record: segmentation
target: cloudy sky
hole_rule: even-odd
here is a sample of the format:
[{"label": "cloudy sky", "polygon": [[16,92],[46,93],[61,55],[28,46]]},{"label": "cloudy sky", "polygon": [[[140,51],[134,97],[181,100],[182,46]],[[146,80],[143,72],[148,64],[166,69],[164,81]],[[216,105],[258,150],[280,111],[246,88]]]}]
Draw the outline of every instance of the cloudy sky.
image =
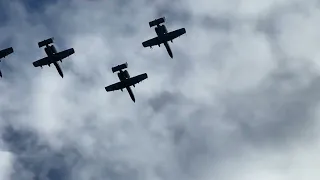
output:
[{"label": "cloudy sky", "polygon": [[[0,49],[12,46],[15,52],[0,63],[3,77],[0,81],[1,92],[0,99],[0,180],[198,180],[318,180],[320,176],[320,126],[319,122],[320,112],[320,20],[319,1],[313,0],[166,0],[0,0]],[[54,67],[34,68],[32,62],[44,56],[44,51],[38,48],[37,42],[54,36],[57,50],[73,47],[76,53],[61,64],[65,75],[62,80]],[[166,16],[166,24],[169,31],[184,27],[188,33],[170,43],[175,58],[169,57],[164,47],[144,48],[140,43],[155,36],[154,28],[149,28],[148,21]],[[106,92],[104,87],[118,81],[117,75],[111,73],[111,67],[128,61],[131,77],[146,72],[149,78],[133,88],[136,98],[135,104],[125,91]]]}]

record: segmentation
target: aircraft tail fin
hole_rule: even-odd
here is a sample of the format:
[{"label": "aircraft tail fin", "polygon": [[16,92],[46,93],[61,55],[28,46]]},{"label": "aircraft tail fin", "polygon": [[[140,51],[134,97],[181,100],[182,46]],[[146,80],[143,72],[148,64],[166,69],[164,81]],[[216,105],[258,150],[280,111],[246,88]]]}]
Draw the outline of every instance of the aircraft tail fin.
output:
[{"label": "aircraft tail fin", "polygon": [[128,68],[128,63],[126,63],[128,62],[124,63],[120,65],[118,65],[114,67],[112,67],[112,72],[114,73],[118,71],[120,71],[126,68]]},{"label": "aircraft tail fin", "polygon": [[[0,59],[3,58],[4,58],[10,54],[14,52],[13,48],[11,47],[8,48],[0,50]],[[1,59],[0,61],[1,63]]]},{"label": "aircraft tail fin", "polygon": [[53,37],[48,39],[38,42],[38,45],[40,49],[42,47],[50,44],[53,43],[54,38]]},{"label": "aircraft tail fin", "polygon": [[160,24],[165,22],[165,17],[160,17],[162,18],[159,18],[149,22],[149,24],[150,28],[154,26],[156,26]]}]

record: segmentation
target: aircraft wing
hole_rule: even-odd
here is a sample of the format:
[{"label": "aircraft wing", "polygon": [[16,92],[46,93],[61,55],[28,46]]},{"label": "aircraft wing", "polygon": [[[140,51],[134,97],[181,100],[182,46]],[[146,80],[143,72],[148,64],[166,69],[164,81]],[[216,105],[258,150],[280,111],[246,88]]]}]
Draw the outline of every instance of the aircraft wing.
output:
[{"label": "aircraft wing", "polygon": [[126,88],[125,84],[123,82],[120,82],[113,84],[106,87],[105,88],[106,91],[108,92],[122,89]]},{"label": "aircraft wing", "polygon": [[150,39],[146,41],[145,41],[142,43],[143,47],[150,47],[161,44],[163,42],[159,41],[158,37],[156,37],[151,39]]},{"label": "aircraft wing", "polygon": [[[52,57],[45,57],[41,59],[34,62],[33,63],[34,67],[36,67],[40,66],[49,65],[50,63],[59,61],[71,55],[75,52],[73,48],[72,48],[65,50],[55,54],[54,53]],[[54,59],[53,61],[51,60]]]},{"label": "aircraft wing", "polygon": [[34,62],[33,63],[34,67],[37,67],[47,65],[50,63],[49,57],[45,57],[41,59]]},{"label": "aircraft wing", "polygon": [[181,29],[176,30],[165,34],[164,37],[165,41],[170,41],[186,33],[186,32],[185,28],[181,28]]},{"label": "aircraft wing", "polygon": [[9,48],[5,48],[7,49],[0,50],[0,58],[3,58],[12,53],[13,53],[13,48],[11,47]]},{"label": "aircraft wing", "polygon": [[112,91],[123,89],[129,86],[131,86],[141,82],[142,81],[148,78],[147,74],[145,73],[144,73],[126,80],[124,81],[119,82],[108,86],[106,87],[105,88],[107,92]]},{"label": "aircraft wing", "polygon": [[126,81],[123,82],[127,85],[125,86],[131,86],[141,82],[142,81],[148,78],[147,74],[145,73],[143,74],[141,74],[126,80]]},{"label": "aircraft wing", "polygon": [[54,57],[55,61],[59,61],[75,53],[74,49],[72,48],[65,50],[55,54],[53,54],[53,59]]}]

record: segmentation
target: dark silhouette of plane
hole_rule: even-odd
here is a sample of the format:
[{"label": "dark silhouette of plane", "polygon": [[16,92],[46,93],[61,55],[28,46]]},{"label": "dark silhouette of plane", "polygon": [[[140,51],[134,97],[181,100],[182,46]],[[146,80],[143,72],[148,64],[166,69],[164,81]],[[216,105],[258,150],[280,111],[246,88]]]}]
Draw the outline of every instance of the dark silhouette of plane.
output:
[{"label": "dark silhouette of plane", "polygon": [[125,87],[134,103],[135,102],[135,98],[130,86],[136,86],[134,85],[148,78],[147,74],[146,73],[135,76],[130,78],[130,76],[127,70],[122,71],[124,70],[122,69],[128,68],[128,64],[126,63],[113,67],[112,68],[113,73],[119,71],[118,76],[120,80],[120,82],[105,87],[105,90],[108,92],[118,90],[124,91],[123,90]]},{"label": "dark silhouette of plane", "polygon": [[154,26],[158,26],[154,28],[157,34],[157,37],[150,39],[142,43],[143,47],[148,47],[152,48],[152,46],[157,45],[160,47],[161,46],[159,45],[163,43],[170,57],[173,58],[173,55],[170,47],[168,43],[168,41],[174,42],[172,40],[186,33],[185,27],[171,32],[168,32],[166,26],[164,25],[160,25],[160,24],[165,22],[165,17],[161,17],[163,18],[156,19],[150,22],[149,23],[150,28]]},{"label": "dark silhouette of plane", "polygon": [[[0,61],[1,63],[1,58],[4,58],[15,51],[12,49],[14,48],[10,47],[2,50],[0,50]],[[2,79],[2,73],[0,69],[0,76]]]},{"label": "dark silhouette of plane", "polygon": [[53,37],[42,41],[38,43],[39,48],[46,46],[44,49],[47,55],[48,56],[34,62],[33,63],[34,67],[39,67],[39,65],[42,69],[42,66],[48,65],[50,68],[50,64],[53,63],[61,77],[63,78],[63,73],[59,64],[58,65],[58,61],[61,61],[61,63],[63,59],[75,53],[74,49],[72,48],[59,52],[58,53],[54,45],[48,45],[52,43],[53,43]]}]

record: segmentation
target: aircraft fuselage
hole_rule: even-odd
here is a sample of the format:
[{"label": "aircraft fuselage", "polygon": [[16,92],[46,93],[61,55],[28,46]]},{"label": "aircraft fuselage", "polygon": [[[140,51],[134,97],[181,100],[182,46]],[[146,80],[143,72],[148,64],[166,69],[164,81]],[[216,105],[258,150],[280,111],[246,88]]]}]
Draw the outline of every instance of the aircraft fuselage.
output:
[{"label": "aircraft fuselage", "polygon": [[168,32],[165,25],[158,25],[155,29],[156,32],[159,39],[164,45],[170,57],[173,58],[173,55],[170,47],[168,43],[164,38],[164,36],[167,32],[168,34]]},{"label": "aircraft fuselage", "polygon": [[[123,82],[124,81],[130,78],[130,76],[127,70],[123,71],[121,70],[118,74],[119,80]],[[130,96],[133,101],[134,103],[135,101],[135,97],[132,90],[130,86],[126,86],[126,88]],[[121,91],[123,91],[122,88]]]},{"label": "aircraft fuselage", "polygon": [[53,55],[57,53],[56,49],[52,44],[51,46],[47,46],[45,49],[45,51],[47,55],[48,56],[50,61],[49,65],[49,67],[51,63],[53,63],[57,70],[60,76],[63,78],[63,72],[60,66],[56,60],[53,56]]},{"label": "aircraft fuselage", "polygon": [[55,62],[52,64],[54,64],[60,76],[63,78],[63,72],[59,64],[57,63],[59,62]]},{"label": "aircraft fuselage", "polygon": [[135,101],[135,97],[130,86],[127,86],[126,88],[130,96],[133,101],[134,103]]}]

